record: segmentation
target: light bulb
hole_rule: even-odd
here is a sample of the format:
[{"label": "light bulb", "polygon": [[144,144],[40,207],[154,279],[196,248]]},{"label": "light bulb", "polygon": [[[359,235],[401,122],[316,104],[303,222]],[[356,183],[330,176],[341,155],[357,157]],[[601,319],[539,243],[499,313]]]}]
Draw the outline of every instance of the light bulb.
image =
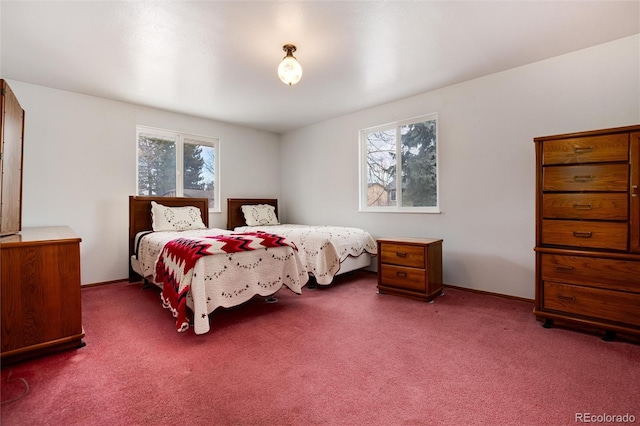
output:
[{"label": "light bulb", "polygon": [[278,75],[282,82],[291,86],[299,82],[302,76],[302,68],[293,55],[292,52],[296,50],[295,46],[291,45],[286,45],[282,48],[288,53],[283,59],[278,67]]}]

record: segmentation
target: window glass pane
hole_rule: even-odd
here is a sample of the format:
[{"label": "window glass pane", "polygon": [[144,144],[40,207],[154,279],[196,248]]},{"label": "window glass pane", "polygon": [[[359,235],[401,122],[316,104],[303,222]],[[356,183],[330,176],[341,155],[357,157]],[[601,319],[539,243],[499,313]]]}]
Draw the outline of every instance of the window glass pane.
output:
[{"label": "window glass pane", "polygon": [[209,198],[209,205],[214,207],[215,167],[215,148],[211,146],[201,144],[194,140],[189,139],[185,139],[183,154],[183,185],[185,197]]},{"label": "window glass pane", "polygon": [[167,136],[144,133],[138,133],[138,195],[176,196],[176,143],[175,138]]},{"label": "window glass pane", "polygon": [[437,188],[436,121],[432,120],[400,126],[402,184],[401,207],[430,207],[437,206]]},{"label": "window glass pane", "polygon": [[370,132],[366,133],[366,162],[367,184],[367,206],[396,206],[395,182],[396,160],[396,134],[395,129],[389,129],[380,131]]},{"label": "window glass pane", "polygon": [[360,186],[360,211],[440,213],[438,186],[439,174],[437,147],[437,114],[434,113],[366,129],[360,132],[360,148],[361,163]]}]

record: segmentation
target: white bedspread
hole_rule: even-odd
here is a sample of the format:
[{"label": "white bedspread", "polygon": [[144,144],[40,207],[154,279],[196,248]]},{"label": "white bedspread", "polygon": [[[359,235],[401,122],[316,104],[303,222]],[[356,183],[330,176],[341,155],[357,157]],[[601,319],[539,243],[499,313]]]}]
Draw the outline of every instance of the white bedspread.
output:
[{"label": "white bedspread", "polygon": [[308,272],[314,276],[318,284],[329,285],[340,268],[340,263],[350,256],[358,256],[364,253],[376,255],[377,251],[377,246],[375,241],[369,233],[359,228],[347,227],[283,224],[281,225],[259,226],[244,226],[235,228],[235,232],[251,232],[260,231],[274,233],[285,237],[297,245],[299,254]]},{"label": "white bedspread", "polygon": [[[302,287],[308,281],[308,274],[297,252],[292,247],[286,246],[201,257],[196,263],[190,289],[187,299],[187,306],[194,312],[194,332],[200,335],[210,330],[208,315],[219,307],[232,307],[247,301],[256,295],[266,296],[275,294],[283,285],[299,295]],[[213,229],[169,232],[154,232],[141,237],[138,247],[138,261],[141,274],[147,278],[155,276],[155,265],[163,247],[167,242],[177,238],[202,237],[233,232],[214,228]]]}]

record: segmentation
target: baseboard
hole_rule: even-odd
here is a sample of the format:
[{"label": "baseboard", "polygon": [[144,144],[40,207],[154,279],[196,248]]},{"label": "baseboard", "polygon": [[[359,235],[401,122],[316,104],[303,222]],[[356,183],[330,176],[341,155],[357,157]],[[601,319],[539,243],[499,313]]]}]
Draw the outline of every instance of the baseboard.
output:
[{"label": "baseboard", "polygon": [[[450,288],[458,290],[472,292],[474,293],[504,298],[514,300],[530,303],[534,303],[535,299],[531,299],[514,296],[486,291],[457,286],[448,284],[444,284],[444,288]],[[121,279],[113,280],[88,284],[83,284],[81,288],[86,288],[99,286],[120,283],[124,282],[128,282],[128,278]],[[373,274],[377,275],[377,271],[366,269],[359,269],[358,272],[363,272],[374,275]]]},{"label": "baseboard", "polygon": [[125,282],[128,282],[128,278],[125,278],[121,279],[107,281],[94,283],[87,284],[83,284],[80,288],[86,288],[100,286]]},{"label": "baseboard", "polygon": [[457,286],[446,284],[444,284],[445,288],[450,288],[458,290],[471,292],[484,295],[493,296],[514,300],[530,303],[534,303],[536,301],[533,299],[531,299],[514,296],[498,293],[491,292],[475,289],[468,288]]}]

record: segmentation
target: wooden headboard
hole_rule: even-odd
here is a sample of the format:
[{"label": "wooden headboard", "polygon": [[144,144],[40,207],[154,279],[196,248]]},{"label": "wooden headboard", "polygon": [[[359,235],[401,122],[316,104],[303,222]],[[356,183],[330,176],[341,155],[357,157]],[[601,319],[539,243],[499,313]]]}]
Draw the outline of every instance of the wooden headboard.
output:
[{"label": "wooden headboard", "polygon": [[241,209],[242,205],[252,205],[263,204],[274,205],[276,216],[278,216],[278,200],[276,199],[243,198],[227,198],[227,229],[232,230],[236,227],[246,225],[244,215]]},{"label": "wooden headboard", "polygon": [[[209,227],[208,199],[204,198],[170,197],[144,196],[129,196],[129,260],[134,253],[135,247],[134,248],[136,234],[143,231],[152,230],[151,201],[155,201],[160,204],[171,207],[195,206],[200,209],[202,218],[205,226]],[[129,265],[129,282],[136,282],[142,278],[132,270]]]}]

